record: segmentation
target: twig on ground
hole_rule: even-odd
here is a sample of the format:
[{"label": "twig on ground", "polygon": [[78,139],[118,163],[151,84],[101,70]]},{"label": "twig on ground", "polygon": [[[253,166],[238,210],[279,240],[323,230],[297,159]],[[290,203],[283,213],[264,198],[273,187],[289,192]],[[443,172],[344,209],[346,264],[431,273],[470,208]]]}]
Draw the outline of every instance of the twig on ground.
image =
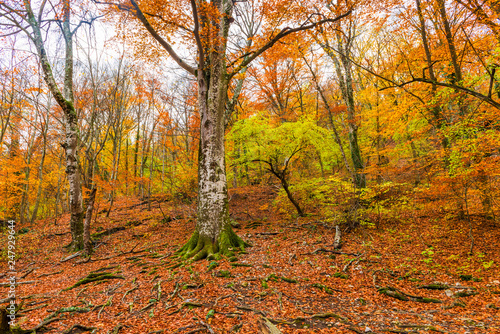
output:
[{"label": "twig on ground", "polygon": [[216,299],[213,307],[216,307],[218,302],[219,302],[219,300],[228,298],[235,295],[236,294],[228,294],[230,295],[222,296],[221,296],[217,298]]},{"label": "twig on ground", "polygon": [[49,276],[59,274],[63,272],[63,270],[59,270],[61,271],[49,273],[45,273],[38,276],[36,277],[39,278]]},{"label": "twig on ground", "polygon": [[122,300],[123,303],[125,298],[129,293],[130,293],[138,289],[138,285],[135,285],[134,287],[126,291],[123,296],[121,300]]},{"label": "twig on ground", "polygon": [[266,315],[267,317],[267,313],[263,311],[252,308],[248,306],[243,305],[241,306],[237,305],[236,308],[241,310],[255,312],[253,313],[260,314],[265,317]]},{"label": "twig on ground", "polygon": [[199,321],[200,324],[206,328],[209,332],[209,333],[214,334],[215,334],[215,331],[206,323],[202,321]]},{"label": "twig on ground", "polygon": [[38,268],[31,268],[31,269],[26,272],[26,273],[19,277],[22,279],[26,278],[26,277],[36,269]]},{"label": "twig on ground", "polygon": [[121,329],[125,327],[123,324],[119,323],[119,324],[115,326],[112,330],[107,333],[111,334],[118,334],[120,330]]},{"label": "twig on ground", "polygon": [[110,306],[112,305],[112,301],[113,297],[112,295],[101,308],[99,312],[98,313],[98,320],[100,317],[100,315],[102,311],[103,311],[106,306]]},{"label": "twig on ground", "polygon": [[[30,284],[38,282],[34,280],[31,281],[23,281],[19,282],[17,281],[13,284],[15,285],[26,284]],[[0,283],[0,286],[9,286],[13,285],[9,282],[5,283]]]},{"label": "twig on ground", "polygon": [[364,255],[364,253],[358,256],[354,259],[352,259],[344,266],[343,271],[343,272],[347,272],[346,271],[351,264],[355,262],[359,262],[360,259],[362,255]]},{"label": "twig on ground", "polygon": [[342,255],[358,256],[361,254],[343,252],[336,250],[331,250],[323,248],[318,248],[312,252],[300,254],[301,255],[312,255],[316,254],[320,252],[327,252]]},{"label": "twig on ground", "polygon": [[60,261],[61,263],[64,262],[65,262],[74,258],[78,256],[82,253],[82,251],[78,251],[78,252],[69,256],[65,258]]}]

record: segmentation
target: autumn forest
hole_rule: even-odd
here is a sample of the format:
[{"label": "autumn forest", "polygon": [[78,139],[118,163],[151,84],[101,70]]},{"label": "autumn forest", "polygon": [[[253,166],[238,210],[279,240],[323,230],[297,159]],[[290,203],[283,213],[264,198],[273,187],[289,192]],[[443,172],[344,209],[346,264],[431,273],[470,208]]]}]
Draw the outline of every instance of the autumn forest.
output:
[{"label": "autumn forest", "polygon": [[500,333],[500,73],[500,0],[359,0],[0,0],[0,333],[143,333],[266,333]]}]

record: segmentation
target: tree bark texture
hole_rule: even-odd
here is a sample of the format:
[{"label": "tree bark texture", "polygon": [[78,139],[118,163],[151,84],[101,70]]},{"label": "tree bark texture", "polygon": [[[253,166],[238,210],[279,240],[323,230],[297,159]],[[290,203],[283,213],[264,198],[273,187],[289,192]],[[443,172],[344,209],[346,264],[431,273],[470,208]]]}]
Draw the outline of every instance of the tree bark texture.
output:
[{"label": "tree bark texture", "polygon": [[[214,2],[217,6],[220,13],[225,14],[219,22],[209,23],[218,31],[218,35],[223,42],[215,40],[213,45],[206,47],[200,53],[200,62],[196,72],[198,84],[198,105],[201,119],[200,126],[200,138],[198,172],[198,206],[197,210],[198,218],[195,232],[189,241],[179,252],[186,258],[192,257],[196,260],[207,257],[212,257],[216,254],[229,255],[236,249],[243,250],[247,244],[234,233],[230,224],[228,210],[228,191],[225,167],[225,147],[224,143],[225,119],[225,110],[227,102],[227,91],[229,82],[227,76],[225,54],[226,48],[225,41],[228,35],[229,21],[233,7],[232,1],[223,0]],[[201,17],[202,24],[208,24],[205,18]],[[210,46],[214,51],[208,51]]]}]

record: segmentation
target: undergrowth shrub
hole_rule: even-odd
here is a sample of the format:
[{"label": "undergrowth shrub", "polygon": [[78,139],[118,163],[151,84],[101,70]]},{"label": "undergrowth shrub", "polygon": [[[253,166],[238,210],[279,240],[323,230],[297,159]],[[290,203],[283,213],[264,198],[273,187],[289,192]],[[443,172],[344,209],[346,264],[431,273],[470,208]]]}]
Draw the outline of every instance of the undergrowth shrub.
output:
[{"label": "undergrowth shrub", "polygon": [[[354,227],[360,224],[370,227],[378,227],[380,220],[398,222],[403,220],[414,204],[410,195],[411,185],[404,183],[396,183],[390,182],[361,189],[355,189],[350,181],[346,181],[334,176],[326,178],[318,178],[306,179],[290,187],[291,192],[303,207],[305,212],[317,214],[321,220],[331,225],[344,224]],[[293,215],[295,209],[288,199],[285,191],[281,189],[274,202],[279,212]]]}]

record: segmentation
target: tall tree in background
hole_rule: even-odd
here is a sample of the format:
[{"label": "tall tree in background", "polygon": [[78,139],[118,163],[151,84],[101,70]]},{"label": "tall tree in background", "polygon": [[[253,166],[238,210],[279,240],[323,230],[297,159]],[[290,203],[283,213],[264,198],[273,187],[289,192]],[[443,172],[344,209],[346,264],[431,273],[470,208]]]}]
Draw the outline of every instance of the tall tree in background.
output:
[{"label": "tall tree in background", "polygon": [[[3,18],[1,24],[5,27],[10,27],[10,34],[23,32],[36,47],[37,55],[43,74],[44,79],[52,95],[64,112],[65,132],[65,141],[62,145],[66,154],[66,172],[69,185],[69,203],[71,215],[70,223],[72,240],[70,247],[74,250],[83,249],[83,215],[81,179],[78,163],[78,118],[74,107],[73,84],[73,38],[77,30],[84,21],[72,28],[71,19],[72,10],[70,1],[62,1],[58,3],[49,3],[43,0],[35,10],[31,0],[23,0],[21,4],[19,1],[0,1],[0,13]],[[51,27],[47,23],[53,21],[59,25],[65,45],[64,66],[64,76],[62,88],[58,84],[48,55],[43,30]]]},{"label": "tall tree in background", "polygon": [[[245,69],[256,58],[286,36],[317,27],[329,22],[336,22],[350,13],[345,6],[339,5],[334,17],[323,16],[315,9],[313,13],[310,8],[318,8],[311,3],[303,3],[299,4],[294,1],[279,1],[260,4],[261,10],[271,23],[267,28],[264,36],[258,36],[258,42],[240,51],[228,65],[228,40],[231,23],[235,20],[233,13],[235,2],[231,0],[191,0],[188,7],[184,2],[166,3],[154,0],[138,2],[134,0],[114,4],[119,8],[134,14],[147,31],[179,66],[196,78],[198,86],[198,106],[201,120],[198,174],[198,195],[197,224],[193,235],[179,253],[186,258],[200,259],[218,254],[231,254],[233,248],[242,249],[247,244],[234,233],[229,222],[228,211],[228,199],[225,160],[224,135],[225,131],[224,117],[228,99],[227,93],[230,80]],[[187,46],[196,49],[195,66],[191,65],[173,49],[171,41],[177,31],[183,31],[183,40],[188,40]],[[278,28],[275,22],[302,22],[292,27]]]},{"label": "tall tree in background", "polygon": [[336,31],[331,37],[323,31],[317,40],[325,52],[332,60],[334,64],[337,79],[343,100],[346,106],[348,135],[351,157],[354,169],[354,182],[357,188],[362,188],[366,187],[366,177],[363,171],[364,167],[361,155],[361,152],[358,141],[358,134],[359,122],[356,111],[355,98],[355,87],[353,79],[353,65],[351,61],[354,53],[355,39],[358,33],[356,30],[357,24],[355,18],[351,17],[347,20],[337,23]]}]

